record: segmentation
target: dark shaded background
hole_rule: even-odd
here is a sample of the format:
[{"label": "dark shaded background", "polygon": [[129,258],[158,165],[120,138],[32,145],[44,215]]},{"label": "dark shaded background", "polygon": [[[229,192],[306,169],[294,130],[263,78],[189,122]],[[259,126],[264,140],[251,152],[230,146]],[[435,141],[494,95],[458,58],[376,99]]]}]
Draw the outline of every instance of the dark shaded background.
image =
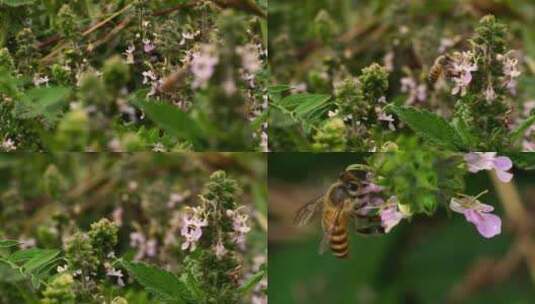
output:
[{"label": "dark shaded background", "polygon": [[[503,219],[502,234],[490,240],[481,237],[473,225],[467,222],[462,215],[456,214],[449,215],[441,206],[433,217],[417,216],[410,222],[404,221],[387,235],[376,237],[365,237],[351,234],[350,259],[338,260],[328,253],[322,256],[317,253],[322,233],[318,221],[303,229],[295,227],[291,222],[295,212],[298,208],[321,193],[347,165],[360,162],[367,155],[354,153],[270,153],[268,160],[269,208],[269,299],[271,304],[300,303],[523,303],[535,303],[534,282],[524,257],[518,254],[517,230],[516,223],[507,216],[488,175],[484,172],[468,175],[466,182],[468,194],[476,194],[487,188],[489,192],[480,200],[496,207],[495,213]],[[535,173],[515,169],[513,181],[521,195],[526,210],[533,210],[535,203]]]}]

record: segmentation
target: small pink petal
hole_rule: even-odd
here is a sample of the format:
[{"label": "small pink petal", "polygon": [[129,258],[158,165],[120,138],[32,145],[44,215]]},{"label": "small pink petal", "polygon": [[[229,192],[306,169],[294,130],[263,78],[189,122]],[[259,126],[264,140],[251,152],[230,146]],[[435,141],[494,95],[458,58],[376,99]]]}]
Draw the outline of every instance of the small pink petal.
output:
[{"label": "small pink petal", "polygon": [[478,231],[483,237],[487,238],[491,238],[501,233],[501,219],[497,216],[493,214],[484,213],[480,213],[473,210],[469,210],[465,212],[465,216],[467,220],[475,225]]},{"label": "small pink petal", "polygon": [[511,160],[508,157],[502,156],[498,157],[496,157],[493,162],[494,162],[494,167],[501,170],[506,171],[512,168],[513,164]]},{"label": "small pink petal", "polygon": [[499,180],[505,183],[506,183],[510,182],[513,177],[513,174],[510,173],[505,171],[500,170],[496,170],[496,173]]}]

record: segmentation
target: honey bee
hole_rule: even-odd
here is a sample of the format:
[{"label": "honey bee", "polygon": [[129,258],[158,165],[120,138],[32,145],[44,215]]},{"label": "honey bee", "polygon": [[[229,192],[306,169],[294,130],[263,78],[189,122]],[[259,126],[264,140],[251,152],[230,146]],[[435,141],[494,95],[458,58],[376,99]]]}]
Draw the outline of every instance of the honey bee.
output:
[{"label": "honey bee", "polygon": [[433,85],[437,82],[438,78],[443,74],[447,64],[449,61],[449,57],[446,55],[440,55],[435,61],[429,72],[428,79],[429,83]]},{"label": "honey bee", "polygon": [[298,210],[295,219],[296,225],[303,225],[309,223],[316,213],[321,215],[321,223],[323,231],[323,237],[320,246],[320,255],[329,247],[334,255],[338,258],[345,258],[349,255],[348,236],[348,230],[350,223],[354,225],[355,232],[363,234],[371,234],[384,233],[384,229],[380,224],[380,219],[378,215],[363,215],[360,211],[365,205],[358,202],[361,194],[361,183],[359,178],[353,173],[349,171],[344,171],[340,175],[337,181],[331,185],[325,193],[318,198],[308,203]]},{"label": "honey bee", "polygon": [[179,69],[168,76],[164,79],[159,89],[162,92],[170,93],[171,92],[176,88],[182,86],[184,80],[186,76],[186,71],[183,67],[182,69]]}]

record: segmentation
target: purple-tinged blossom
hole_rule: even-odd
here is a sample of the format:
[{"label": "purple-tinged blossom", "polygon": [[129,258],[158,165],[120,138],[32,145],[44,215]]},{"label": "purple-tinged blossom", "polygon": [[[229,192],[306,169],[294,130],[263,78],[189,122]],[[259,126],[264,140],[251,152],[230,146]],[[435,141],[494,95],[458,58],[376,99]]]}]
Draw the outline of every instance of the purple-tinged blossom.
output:
[{"label": "purple-tinged blossom", "polygon": [[381,222],[386,234],[392,230],[391,229],[398,225],[402,219],[408,217],[400,210],[398,202],[396,197],[392,196],[386,203],[386,205],[381,208],[380,213]]},{"label": "purple-tinged blossom", "polygon": [[474,54],[470,51],[460,52],[456,52],[453,57],[451,65],[451,73],[455,75],[452,79],[455,85],[452,90],[452,94],[455,95],[459,94],[459,92],[462,97],[466,94],[468,85],[469,85],[472,79],[472,75],[471,72],[479,70],[474,60]]},{"label": "purple-tinged blossom", "polygon": [[203,209],[199,208],[190,208],[194,212],[190,212],[182,216],[182,221],[181,236],[185,239],[181,247],[182,250],[190,250],[190,252],[195,251],[198,242],[202,236],[202,227],[208,226],[208,223],[206,219],[203,215]]},{"label": "purple-tinged blossom", "polygon": [[234,232],[232,234],[232,239],[241,249],[245,249],[245,243],[247,234],[251,229],[247,222],[248,222],[248,214],[242,214],[240,209],[243,208],[239,208],[235,210],[227,210],[226,213],[233,221],[233,228]]},{"label": "purple-tinged blossom", "polygon": [[410,105],[417,101],[421,102],[425,102],[427,98],[427,88],[425,84],[417,84],[415,80],[411,77],[404,77],[400,80],[401,86],[401,92],[408,93],[409,95],[406,103]]},{"label": "purple-tinged blossom", "polygon": [[468,170],[473,173],[478,172],[482,170],[490,170],[494,169],[498,178],[503,182],[507,183],[512,180],[513,174],[507,171],[511,169],[513,165],[511,160],[505,156],[496,156],[496,152],[472,152],[465,154],[464,158],[468,166]]},{"label": "purple-tinged blossom", "polygon": [[209,79],[211,78],[215,71],[215,67],[219,62],[218,55],[215,46],[207,44],[202,44],[199,51],[192,54],[191,65],[191,70],[194,76],[194,80],[191,86],[195,89],[205,87]]},{"label": "purple-tinged blossom", "polygon": [[452,198],[450,202],[450,209],[458,213],[464,214],[467,221],[475,225],[479,233],[486,238],[491,238],[501,233],[501,221],[500,217],[490,213],[494,210],[493,206],[481,203],[477,198],[486,192],[486,191],[475,197],[463,196],[459,198]]},{"label": "purple-tinged blossom", "polygon": [[146,53],[150,53],[154,51],[156,48],[156,46],[148,39],[143,39],[144,48],[144,52]]},{"label": "purple-tinged blossom", "polygon": [[497,60],[503,62],[503,70],[504,76],[502,80],[503,81],[503,85],[512,95],[516,95],[516,88],[517,82],[516,78],[520,76],[521,73],[518,69],[518,59],[514,57],[514,52],[510,51],[504,55],[497,55]]}]

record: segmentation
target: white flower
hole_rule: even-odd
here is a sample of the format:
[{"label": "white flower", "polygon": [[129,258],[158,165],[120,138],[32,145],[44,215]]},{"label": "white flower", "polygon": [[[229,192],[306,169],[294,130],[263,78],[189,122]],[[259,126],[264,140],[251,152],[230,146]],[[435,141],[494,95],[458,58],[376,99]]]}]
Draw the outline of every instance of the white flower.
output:
[{"label": "white flower", "polygon": [[9,138],[7,138],[2,142],[1,146],[2,150],[6,151],[4,152],[9,152],[15,150],[16,150],[16,146],[14,142],[14,141]]},{"label": "white flower", "polygon": [[228,251],[224,246],[221,240],[218,240],[218,241],[215,247],[214,248],[214,252],[217,258],[219,259],[223,257]]},{"label": "white flower", "polygon": [[117,278],[117,282],[119,286],[124,287],[125,285],[123,280],[123,276],[124,276],[121,270],[118,270],[112,267],[111,269],[108,269],[106,275],[110,277],[115,277]]},{"label": "white flower", "polygon": [[485,89],[484,93],[485,99],[489,102],[493,101],[495,100],[497,96],[491,84]]},{"label": "white flower", "polygon": [[165,146],[161,143],[158,142],[153,145],[152,151],[155,152],[166,152],[166,150]]},{"label": "white flower", "polygon": [[40,75],[38,74],[36,74],[33,79],[33,82],[35,86],[42,86],[40,85],[45,84],[47,87],[48,85],[49,80],[48,76],[40,77]]},{"label": "white flower", "polygon": [[56,271],[57,269],[58,274],[59,273],[65,272],[68,268],[68,265],[67,264],[63,266],[59,265],[58,264]]},{"label": "white flower", "polygon": [[134,64],[134,56],[133,54],[135,50],[136,49],[134,45],[129,45],[129,46],[125,52],[126,58],[127,58],[126,60],[127,64]]},{"label": "white flower", "polygon": [[143,79],[142,83],[145,84],[149,83],[149,80],[152,84],[152,82],[157,80],[157,76],[156,75],[153,71],[149,70],[147,71],[145,71],[141,74],[143,75]]},{"label": "white flower", "polygon": [[261,137],[260,146],[263,152],[269,152],[268,142],[268,136],[267,132],[263,131],[262,130]]}]

